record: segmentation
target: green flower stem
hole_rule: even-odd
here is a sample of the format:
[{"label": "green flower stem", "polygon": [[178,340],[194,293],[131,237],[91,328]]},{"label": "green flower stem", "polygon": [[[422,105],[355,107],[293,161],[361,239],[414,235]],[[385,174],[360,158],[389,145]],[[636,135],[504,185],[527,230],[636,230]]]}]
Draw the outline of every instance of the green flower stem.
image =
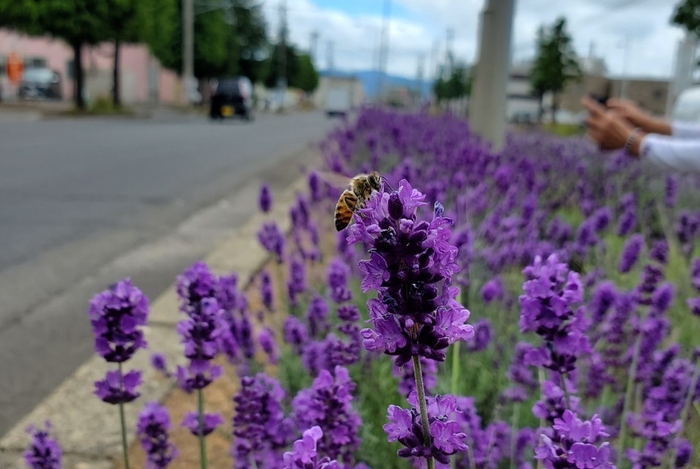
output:
[{"label": "green flower stem", "polygon": [[516,402],[514,405],[511,426],[511,442],[510,469],[515,469],[515,458],[517,439],[517,434],[519,422],[520,407],[520,403]]},{"label": "green flower stem", "polygon": [[[695,364],[694,370],[684,404],[680,417],[681,425],[677,439],[681,439],[684,428],[693,400],[693,398],[700,374],[700,368]],[[669,465],[669,467],[673,467],[677,454],[677,446],[672,450]]]},{"label": "green flower stem", "polygon": [[[419,356],[412,356],[413,361],[414,375],[418,395],[419,407],[424,435],[424,445],[429,448],[432,444],[430,433],[429,422],[427,412],[427,407],[424,384],[422,374],[422,369]],[[427,469],[435,469],[434,460],[431,456],[427,460]]]},{"label": "green flower stem", "polygon": [[640,331],[635,343],[635,347],[631,367],[626,385],[625,398],[623,408],[620,431],[618,442],[617,454],[620,455],[624,454],[625,442],[627,434],[626,414],[629,412],[634,395],[634,391],[637,371],[643,333]]},{"label": "green flower stem", "polygon": [[460,341],[458,341],[453,344],[452,362],[451,383],[451,392],[454,396],[458,396],[458,389],[460,370]]},{"label": "green flower stem", "polygon": [[[451,379],[451,395],[457,396],[458,394],[457,389],[459,380],[460,368],[460,341],[457,341],[453,346],[452,368]],[[451,468],[455,469],[457,463],[456,458],[451,458]]]},{"label": "green flower stem", "polygon": [[207,469],[206,445],[205,441],[204,430],[204,410],[203,393],[202,389],[198,389],[197,393],[198,395],[198,406],[199,428],[199,432],[198,439],[199,437],[200,455],[200,465],[201,469]]},{"label": "green flower stem", "polygon": [[[126,431],[125,415],[124,410],[124,404],[119,402],[119,409],[121,428],[122,443],[124,459],[125,469],[130,469],[128,454],[128,449]],[[124,392],[123,374],[122,367],[122,363],[119,363],[118,365],[120,381],[120,389]]]}]

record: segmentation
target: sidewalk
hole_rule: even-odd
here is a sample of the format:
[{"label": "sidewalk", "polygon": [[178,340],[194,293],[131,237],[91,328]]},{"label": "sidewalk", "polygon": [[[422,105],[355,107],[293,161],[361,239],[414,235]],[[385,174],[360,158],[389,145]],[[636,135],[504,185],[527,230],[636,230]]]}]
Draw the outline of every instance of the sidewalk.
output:
[{"label": "sidewalk", "polygon": [[[103,377],[109,366],[99,357],[95,356],[82,365],[52,393],[0,439],[0,469],[23,469],[22,452],[30,441],[25,430],[29,424],[39,425],[50,419],[64,452],[63,469],[115,469],[121,466],[121,437],[117,420],[117,408],[103,403],[93,395],[94,381]],[[139,351],[129,363],[130,368],[142,370],[144,382],[139,399],[126,407],[130,443],[135,439],[134,427],[138,413],[145,402],[162,400],[173,388],[173,383],[159,378],[158,374],[149,363],[150,352],[155,351],[163,353],[171,364],[183,363],[182,352],[179,338],[175,330],[175,325],[179,319],[177,297],[173,285],[152,302],[149,324],[145,332],[150,349]],[[223,241],[217,244],[204,260],[218,274],[235,271],[241,280],[241,286],[245,286],[249,280],[264,264],[269,256],[256,240],[256,232],[265,217],[258,213],[250,218],[245,224],[229,232]],[[272,213],[267,215],[278,220],[281,229],[287,232],[290,222],[287,211],[295,199],[294,193],[305,188],[307,178],[301,177],[274,196],[276,200]]]}]

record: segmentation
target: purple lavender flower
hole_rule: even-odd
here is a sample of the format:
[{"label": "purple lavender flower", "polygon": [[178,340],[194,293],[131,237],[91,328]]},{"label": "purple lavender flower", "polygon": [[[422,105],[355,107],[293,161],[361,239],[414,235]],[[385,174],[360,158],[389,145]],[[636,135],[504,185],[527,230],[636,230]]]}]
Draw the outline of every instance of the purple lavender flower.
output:
[{"label": "purple lavender flower", "polygon": [[171,427],[170,418],[166,408],[161,406],[155,402],[150,402],[145,405],[139,415],[137,425],[137,433],[142,447],[146,455],[146,469],[163,469],[168,466],[178,453],[174,445],[169,440],[169,431]]},{"label": "purple lavender flower", "polygon": [[596,232],[600,232],[606,229],[608,226],[612,217],[611,211],[609,207],[602,207],[595,211],[592,217],[594,221],[593,227]]},{"label": "purple lavender flower", "polygon": [[105,402],[111,404],[121,404],[130,402],[136,399],[140,394],[136,389],[142,382],[140,371],[133,370],[128,372],[122,376],[121,370],[107,371],[105,379],[95,382],[95,395]]},{"label": "purple lavender flower", "polygon": [[177,293],[181,300],[181,305],[180,310],[186,314],[190,314],[198,309],[201,302],[204,298],[216,298],[219,287],[219,281],[206,264],[202,262],[197,262],[183,272],[177,279]]},{"label": "purple lavender flower", "polygon": [[304,344],[308,342],[308,331],[306,325],[298,319],[290,315],[285,321],[284,327],[283,329],[285,342],[289,344],[297,355],[301,355]]},{"label": "purple lavender flower", "polygon": [[260,289],[262,301],[268,311],[273,311],[273,301],[274,295],[272,285],[271,277],[267,271],[263,271],[261,274],[261,289]]},{"label": "purple lavender flower", "polygon": [[493,278],[487,282],[483,285],[480,292],[483,300],[485,303],[489,303],[495,299],[499,299],[503,297],[504,291],[502,280],[498,276]]},{"label": "purple lavender flower", "polygon": [[248,303],[244,292],[238,289],[238,276],[234,273],[220,276],[218,280],[216,298],[220,306],[227,314],[231,314],[235,311],[242,313],[247,309]]},{"label": "purple lavender flower", "polygon": [[[484,428],[475,406],[473,398],[458,397],[455,419],[458,423],[460,431],[466,435],[466,443],[471,451],[470,455],[476,468],[495,468],[501,466],[504,461],[511,456],[510,433],[509,425],[501,421],[492,422]],[[459,462],[463,461],[470,464],[466,454],[462,454],[461,458],[457,457],[458,467],[462,467]]]},{"label": "purple lavender flower", "polygon": [[588,307],[594,324],[600,324],[604,319],[617,300],[619,293],[614,283],[607,281],[603,281],[598,284],[595,289]]},{"label": "purple lavender flower", "polygon": [[319,426],[314,426],[303,432],[302,438],[294,442],[292,447],[292,451],[285,452],[283,456],[283,465],[282,469],[342,469],[336,460],[332,460],[328,457],[319,457],[317,449],[318,444],[322,440],[324,433]]},{"label": "purple lavender flower", "polygon": [[[219,425],[223,424],[223,418],[218,414],[210,414],[204,413],[203,417],[202,436],[206,436],[212,433]],[[184,417],[181,426],[187,428],[193,436],[200,436],[200,424],[198,412],[188,412]]]},{"label": "purple lavender flower", "polygon": [[694,258],[691,263],[691,280],[693,287],[698,291],[700,291],[700,258]]},{"label": "purple lavender flower", "polygon": [[630,237],[624,244],[618,267],[619,272],[624,273],[628,273],[637,261],[641,252],[644,242],[642,235],[636,234]]},{"label": "purple lavender flower", "polygon": [[282,263],[285,247],[285,239],[284,235],[280,230],[276,223],[274,222],[268,222],[263,224],[257,234],[258,240],[264,249],[265,249],[276,257],[278,263]]},{"label": "purple lavender flower", "polygon": [[322,199],[321,187],[321,183],[320,179],[318,175],[315,171],[309,173],[308,179],[308,183],[312,202],[317,202]]},{"label": "purple lavender flower", "polygon": [[350,273],[350,269],[340,258],[334,258],[329,265],[327,269],[327,283],[331,299],[336,303],[343,303],[349,301],[351,298],[351,292],[348,287],[348,280]]},{"label": "purple lavender flower", "polygon": [[676,204],[677,199],[678,181],[677,177],[673,175],[668,175],[666,179],[665,190],[665,196],[664,201],[665,205],[669,208],[673,208]]},{"label": "purple lavender flower", "polygon": [[618,226],[617,234],[620,236],[627,236],[633,231],[637,224],[637,220],[636,213],[634,207],[631,207],[623,212],[619,219]]},{"label": "purple lavender flower", "polygon": [[319,451],[334,459],[342,458],[345,463],[352,461],[352,454],[359,444],[358,432],[361,422],[360,417],[352,407],[352,393],[355,387],[346,368],[337,366],[334,371],[335,377],[327,370],[321,370],[311,387],[300,391],[291,403],[297,428],[310,428],[317,425],[325,431],[325,437],[319,443]]},{"label": "purple lavender flower", "polygon": [[291,423],[284,415],[281,404],[284,398],[285,394],[278,381],[260,372],[254,377],[244,377],[241,381],[241,389],[233,398],[235,405],[235,414],[233,418],[233,433],[236,439],[231,451],[237,469],[245,469],[250,467],[251,459],[255,462],[255,466],[261,468],[273,468],[280,458],[280,449],[287,445],[289,436],[292,432]]},{"label": "purple lavender flower", "polygon": [[264,327],[258,335],[258,341],[262,349],[268,357],[269,362],[274,365],[277,365],[279,358],[279,354],[278,350],[277,345],[274,338],[274,332],[268,327]]},{"label": "purple lavender flower", "polygon": [[272,206],[273,201],[271,192],[270,188],[267,184],[263,183],[261,186],[259,200],[259,205],[262,212],[267,213],[269,212]]},{"label": "purple lavender flower", "polygon": [[654,314],[663,315],[668,309],[673,301],[674,291],[673,283],[665,282],[655,289],[651,297],[651,303],[655,310]]},{"label": "purple lavender flower", "polygon": [[104,291],[94,296],[90,302],[89,314],[93,333],[95,337],[95,351],[108,362],[117,363],[123,363],[132,357],[136,351],[147,346],[143,333],[139,327],[146,324],[149,311],[147,297],[131,283],[130,279],[123,279]]},{"label": "purple lavender flower", "polygon": [[56,440],[51,435],[51,424],[47,421],[42,429],[31,426],[27,428],[27,432],[33,437],[29,447],[23,452],[24,460],[28,468],[33,469],[61,469],[62,451]]},{"label": "purple lavender flower", "polygon": [[219,339],[226,326],[223,321],[222,315],[222,311],[216,299],[212,298],[203,298],[200,303],[199,314],[190,316],[177,324],[177,332],[181,335],[185,350],[185,357],[195,362],[205,362],[214,358],[219,351]]},{"label": "purple lavender flower", "polygon": [[659,240],[655,241],[650,251],[650,257],[655,260],[661,264],[665,265],[668,261],[669,248],[668,244],[664,238]]},{"label": "purple lavender flower", "polygon": [[542,460],[547,469],[564,468],[589,469],[610,469],[615,468],[611,461],[611,452],[608,442],[600,442],[609,436],[605,431],[601,421],[596,415],[589,421],[582,421],[571,410],[565,410],[561,418],[555,419],[554,428],[557,438],[553,439],[546,435],[541,436],[541,444],[536,449],[536,458]]},{"label": "purple lavender flower", "polygon": [[287,284],[287,291],[290,304],[293,307],[298,306],[297,296],[306,291],[307,286],[306,281],[306,272],[305,265],[302,260],[295,256],[291,258],[289,269],[289,276]]},{"label": "purple lavender flower", "polygon": [[524,402],[535,389],[538,385],[538,382],[534,375],[534,369],[529,365],[527,357],[531,354],[534,348],[531,344],[524,342],[519,342],[515,347],[512,361],[506,374],[506,376],[511,383],[511,387],[504,392],[504,396],[508,399],[514,402]]},{"label": "purple lavender flower", "polygon": [[150,357],[150,361],[153,368],[167,377],[170,377],[171,375],[170,371],[168,370],[167,361],[166,357],[160,353],[153,353]]},{"label": "purple lavender flower", "polygon": [[194,390],[203,389],[216,379],[222,375],[224,369],[220,366],[214,366],[205,361],[203,362],[191,362],[189,367],[178,366],[176,373],[178,384],[183,391],[190,393]]},{"label": "purple lavender flower", "polygon": [[474,324],[474,339],[467,344],[468,351],[477,352],[485,350],[488,346],[491,340],[493,333],[489,319],[483,318]]},{"label": "purple lavender flower", "polygon": [[312,298],[309,304],[306,316],[311,336],[316,337],[324,334],[328,328],[328,317],[329,309],[325,300],[320,296],[316,294]]},{"label": "purple lavender flower", "polygon": [[456,263],[457,249],[448,243],[451,235],[448,226],[451,222],[442,216],[443,208],[437,203],[431,222],[416,220],[416,209],[424,203],[425,196],[411,187],[406,180],[401,180],[398,191],[390,193],[375,193],[355,218],[357,222],[351,226],[348,242],[353,244],[362,242],[371,246],[370,259],[361,261],[359,266],[363,275],[362,290],[377,289],[380,298],[371,300],[367,304],[374,329],[362,330],[365,349],[395,356],[395,364],[400,367],[416,355],[444,362],[446,347],[459,340],[469,340],[473,335],[473,328],[465,323],[470,313],[456,301],[457,289],[449,286],[452,276],[459,270]]},{"label": "purple lavender flower", "polygon": [[423,436],[425,432],[422,427],[420,414],[416,407],[418,402],[415,393],[409,397],[409,402],[413,407],[408,410],[391,404],[388,409],[388,423],[383,426],[389,442],[398,441],[405,447],[398,451],[398,456],[405,458],[433,458],[441,464],[449,464],[451,455],[468,450],[465,443],[466,435],[460,431],[460,424],[453,418],[457,408],[457,402],[454,396],[446,395],[427,398],[429,431],[432,438],[430,447],[426,447]]},{"label": "purple lavender flower", "polygon": [[545,261],[536,256],[534,263],[523,270],[527,278],[523,285],[524,295],[520,295],[521,313],[519,324],[522,332],[535,332],[543,338],[544,345],[533,351],[528,360],[531,365],[543,366],[564,376],[573,370],[578,357],[589,352],[590,347],[585,332],[587,325],[582,309],[574,312],[573,307],[582,300],[583,290],[578,274],[569,270],[566,264],[559,263],[556,255],[552,255]]}]

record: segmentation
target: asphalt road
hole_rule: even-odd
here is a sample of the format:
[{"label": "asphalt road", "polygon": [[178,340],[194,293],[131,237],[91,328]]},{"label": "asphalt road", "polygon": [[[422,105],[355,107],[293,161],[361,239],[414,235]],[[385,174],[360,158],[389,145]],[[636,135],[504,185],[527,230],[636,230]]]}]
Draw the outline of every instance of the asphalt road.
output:
[{"label": "asphalt road", "polygon": [[129,276],[153,299],[166,289],[183,268],[205,255],[228,229],[244,223],[257,208],[257,190],[262,179],[276,188],[284,187],[298,176],[300,168],[312,161],[307,147],[329,130],[334,123],[316,112],[284,116],[262,115],[252,124],[234,122],[212,123],[198,116],[161,115],[149,120],[90,120],[72,119],[29,122],[0,119],[0,436],[92,355],[92,341],[86,310],[90,296],[122,277]]}]

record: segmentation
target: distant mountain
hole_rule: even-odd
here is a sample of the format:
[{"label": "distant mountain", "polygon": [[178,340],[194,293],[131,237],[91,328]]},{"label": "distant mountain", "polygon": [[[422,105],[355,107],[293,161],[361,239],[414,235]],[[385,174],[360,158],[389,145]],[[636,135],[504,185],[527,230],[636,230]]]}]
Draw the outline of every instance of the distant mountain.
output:
[{"label": "distant mountain", "polygon": [[[377,97],[379,92],[380,78],[384,75],[384,86],[395,88],[405,88],[415,90],[419,89],[419,84],[418,80],[404,77],[386,74],[372,70],[359,71],[355,72],[332,70],[334,71],[321,71],[320,74],[324,76],[357,77],[362,83],[366,96],[371,99]],[[429,97],[431,92],[432,84],[426,80],[420,86],[423,96]]]}]

